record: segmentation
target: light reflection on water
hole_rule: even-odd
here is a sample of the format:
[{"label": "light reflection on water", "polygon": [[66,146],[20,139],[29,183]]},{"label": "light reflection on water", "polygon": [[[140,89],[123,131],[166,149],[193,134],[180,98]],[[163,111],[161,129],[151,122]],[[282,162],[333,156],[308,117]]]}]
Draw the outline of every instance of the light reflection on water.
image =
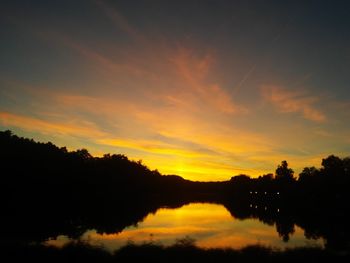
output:
[{"label": "light reflection on water", "polygon": [[[150,241],[165,245],[173,245],[177,240],[188,236],[196,240],[196,245],[205,248],[214,247],[218,248],[222,247],[239,248],[257,244],[281,249],[294,247],[307,246],[324,246],[324,240],[309,240],[304,237],[303,230],[295,225],[295,231],[290,237],[289,242],[283,242],[276,231],[276,225],[270,226],[262,223],[255,219],[240,220],[233,218],[224,206],[216,204],[200,203],[192,203],[179,208],[174,209],[166,208],[159,209],[155,214],[150,214],[141,222],[136,226],[132,226],[128,227],[118,234],[99,234],[94,230],[87,231],[80,239],[95,245],[101,245],[111,251],[119,248],[130,241],[139,244]],[[45,242],[49,245],[61,246],[69,241],[68,237],[60,236],[56,239]]]}]

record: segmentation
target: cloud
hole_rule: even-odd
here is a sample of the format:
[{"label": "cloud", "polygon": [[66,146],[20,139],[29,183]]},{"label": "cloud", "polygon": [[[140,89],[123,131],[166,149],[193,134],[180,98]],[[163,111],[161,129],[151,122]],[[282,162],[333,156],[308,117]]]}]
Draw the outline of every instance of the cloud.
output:
[{"label": "cloud", "polygon": [[292,91],[276,86],[264,86],[261,88],[261,92],[264,99],[274,105],[280,112],[285,113],[301,113],[304,118],[316,122],[321,123],[326,121],[326,117],[324,113],[314,107],[315,102],[316,102],[320,99],[315,96],[311,96],[299,91]]},{"label": "cloud", "polygon": [[78,120],[74,121],[66,122],[59,122],[49,121],[28,116],[15,114],[7,112],[0,112],[0,124],[6,127],[17,127],[29,131],[35,131],[40,133],[53,135],[54,134],[84,137],[86,138],[97,137],[102,137],[107,135],[98,129],[94,124],[87,121]]},{"label": "cloud", "polygon": [[[2,112],[1,123],[6,127],[18,127],[27,131],[33,131],[50,135],[54,138],[58,135],[71,138],[78,137],[85,138],[91,153],[100,155],[108,151],[123,153],[133,159],[142,159],[152,169],[157,169],[166,174],[178,174],[194,180],[225,180],[234,174],[240,173],[244,171],[259,172],[249,168],[245,162],[248,156],[270,151],[269,142],[263,137],[235,126],[231,122],[233,114],[227,114],[217,107],[209,102],[212,96],[201,96],[210,90],[205,86],[204,90],[197,91],[195,86],[188,86],[188,80],[173,78],[169,77],[174,86],[169,89],[159,89],[160,95],[154,92],[146,93],[147,96],[138,97],[134,92],[121,97],[118,93],[101,93],[103,86],[99,89],[99,93],[82,95],[73,91],[68,91],[52,88],[33,86],[20,83],[14,83],[8,92],[19,97],[23,96],[20,91],[26,90],[26,107],[28,114],[20,115],[10,109],[6,109]],[[205,84],[210,70],[211,59],[207,58],[202,60],[197,58],[186,62],[196,68],[193,75],[196,82]],[[174,67],[173,71],[178,73],[178,68]],[[73,139],[68,143],[74,143]]]},{"label": "cloud", "polygon": [[177,72],[181,80],[184,81],[184,89],[185,89],[200,100],[202,108],[209,106],[222,113],[234,114],[246,112],[248,110],[233,102],[230,94],[218,84],[209,82],[207,77],[211,77],[210,70],[213,65],[214,58],[212,54],[208,53],[202,56],[197,56],[190,50],[182,48],[177,53],[171,60],[174,64]]},{"label": "cloud", "polygon": [[193,158],[198,158],[208,156],[210,156],[210,151],[205,151],[201,149],[192,149],[189,147],[182,147],[178,145],[171,144],[158,140],[137,139],[121,138],[120,139],[116,138],[108,139],[110,138],[103,138],[105,139],[100,139],[96,141],[99,144],[107,145],[116,147],[125,148],[135,149],[145,151],[150,153],[168,155],[173,155],[178,157]]},{"label": "cloud", "polygon": [[[115,25],[139,43],[143,43],[139,51],[132,47],[126,48],[117,43],[112,47],[99,49],[89,47],[89,42],[83,43],[77,39],[68,35],[60,33],[54,30],[32,27],[31,31],[43,39],[51,41],[55,45],[59,44],[74,51],[89,62],[82,65],[86,70],[91,69],[89,79],[99,85],[99,89],[106,90],[111,89],[115,92],[126,94],[123,90],[131,88],[135,91],[133,95],[141,94],[152,97],[150,99],[160,98],[164,102],[181,107],[186,106],[191,112],[209,110],[215,114],[236,114],[247,113],[247,109],[233,100],[231,94],[216,81],[208,81],[214,77],[213,66],[215,59],[213,52],[205,52],[201,55],[196,55],[193,50],[181,46],[174,49],[154,40],[150,41],[134,27],[114,8],[101,1],[95,1],[97,5]],[[121,49],[130,51],[128,52],[120,52]],[[135,98],[126,98],[131,101]]]},{"label": "cloud", "polygon": [[[16,126],[28,131],[36,131],[44,134],[84,137],[94,154],[98,146],[99,154],[108,151],[121,152],[132,158],[143,159],[148,166],[166,174],[175,173],[194,180],[225,180],[234,174],[243,173],[258,175],[262,170],[261,165],[250,161],[252,156],[260,155],[268,156],[275,146],[264,136],[240,126],[234,120],[248,113],[248,109],[237,102],[237,98],[225,88],[217,77],[215,52],[207,51],[202,52],[184,47],[171,48],[165,47],[160,43],[155,43],[151,50],[147,45],[138,51],[120,53],[118,44],[113,48],[100,49],[92,48],[89,44],[69,36],[57,33],[53,30],[44,30],[41,36],[75,52],[82,61],[82,68],[92,71],[84,75],[89,80],[86,86],[68,89],[59,86],[73,87],[74,83],[48,83],[39,87],[34,84],[26,89],[26,99],[21,107],[26,109],[25,115],[14,114],[19,110],[4,107],[0,119],[4,126]],[[137,38],[135,30],[128,26],[123,18],[116,18],[121,23],[120,27],[133,38]],[[21,86],[16,89],[11,87],[10,94],[18,90],[15,97],[22,97],[25,84],[15,83],[11,86]],[[247,74],[243,81],[254,71],[254,66]],[[88,65],[83,64],[87,59]]]},{"label": "cloud", "polygon": [[140,33],[136,28],[132,26],[126,18],[116,9],[110,5],[100,0],[96,0],[95,2],[97,5],[111,21],[116,27],[120,29],[136,41],[138,42],[145,43],[147,42],[143,34]]}]

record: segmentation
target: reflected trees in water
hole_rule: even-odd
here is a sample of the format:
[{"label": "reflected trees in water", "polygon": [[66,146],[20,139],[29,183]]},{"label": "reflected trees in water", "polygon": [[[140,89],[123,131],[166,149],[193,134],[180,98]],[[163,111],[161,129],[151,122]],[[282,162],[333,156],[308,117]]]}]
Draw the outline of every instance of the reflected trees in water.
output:
[{"label": "reflected trees in water", "polygon": [[60,148],[51,143],[40,143],[14,135],[9,131],[0,132],[0,159],[3,170],[0,197],[3,212],[0,218],[2,224],[1,235],[3,240],[12,240],[18,242],[40,242],[59,235],[66,235],[70,237],[77,238],[88,229],[95,229],[100,233],[118,233],[128,226],[136,224],[161,207],[178,207],[191,202],[209,202],[223,204],[236,219],[255,218],[270,225],[275,224],[278,234],[287,242],[297,226],[301,227],[308,238],[325,238],[327,247],[348,249],[349,221],[347,195],[350,184],[350,159],[337,157],[332,155],[322,160],[322,168],[305,167],[297,179],[285,160],[278,166],[274,174],[266,174],[254,179],[246,175],[233,176],[230,180],[221,182],[193,182],[174,175],[168,176],[162,175],[156,170],[151,170],[140,161],[131,161],[126,156],[118,154],[106,154],[102,157],[94,157],[85,149],[69,152],[65,147]]}]

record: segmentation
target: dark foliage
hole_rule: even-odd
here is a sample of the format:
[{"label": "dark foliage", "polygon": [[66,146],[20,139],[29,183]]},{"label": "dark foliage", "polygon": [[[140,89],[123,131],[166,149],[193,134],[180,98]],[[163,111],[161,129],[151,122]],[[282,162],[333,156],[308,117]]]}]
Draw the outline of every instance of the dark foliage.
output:
[{"label": "dark foliage", "polygon": [[[350,158],[342,159],[332,155],[322,160],[322,168],[306,167],[296,180],[293,170],[288,167],[288,163],[284,161],[277,167],[275,175],[269,174],[254,178],[244,175],[233,176],[230,181],[220,182],[193,182],[174,175],[166,176],[162,175],[156,170],[152,171],[139,161],[132,161],[123,155],[107,154],[102,157],[92,157],[86,149],[68,152],[66,148],[60,148],[51,143],[40,143],[13,135],[10,131],[0,132],[0,150],[1,180],[0,203],[2,210],[0,217],[0,243],[23,249],[29,244],[36,244],[59,235],[66,235],[73,238],[79,238],[87,229],[95,229],[100,233],[114,233],[122,231],[125,227],[136,224],[161,207],[179,207],[190,202],[209,202],[223,204],[236,219],[256,218],[266,224],[276,225],[276,230],[282,239],[287,242],[294,231],[296,225],[304,229],[306,238],[324,238],[328,249],[348,254],[350,246],[349,239],[349,204],[347,200],[350,183]],[[164,253],[168,256],[182,248],[178,245],[170,248],[165,248],[153,245],[142,252],[145,247],[129,247],[119,251],[119,257],[133,249],[137,250],[136,255],[144,253]],[[235,258],[238,252],[229,252],[218,250],[209,250],[203,251],[194,247],[189,250],[195,258],[199,255],[231,254]],[[46,251],[51,249],[38,246],[34,249]],[[91,250],[90,252],[103,257],[100,251]],[[290,253],[300,254],[302,249]],[[269,257],[263,249],[261,253]],[[278,252],[273,258],[279,258]],[[304,253],[315,253],[311,250]],[[54,254],[62,252],[50,251]],[[324,253],[317,251],[317,255]]]},{"label": "dark foliage", "polygon": [[350,256],[348,255],[318,248],[299,248],[289,249],[285,251],[273,250],[269,248],[260,246],[249,246],[239,250],[233,249],[202,249],[192,244],[186,245],[182,245],[175,244],[168,247],[151,243],[147,243],[139,245],[129,244],[117,250],[113,253],[109,253],[99,247],[95,247],[84,243],[70,243],[61,249],[53,247],[41,246],[27,246],[7,247],[6,251],[2,254],[3,258],[10,259],[14,262],[20,262],[24,261],[33,262],[63,262],[73,260],[77,262],[97,262],[101,263],[108,262],[277,262],[348,262]]}]

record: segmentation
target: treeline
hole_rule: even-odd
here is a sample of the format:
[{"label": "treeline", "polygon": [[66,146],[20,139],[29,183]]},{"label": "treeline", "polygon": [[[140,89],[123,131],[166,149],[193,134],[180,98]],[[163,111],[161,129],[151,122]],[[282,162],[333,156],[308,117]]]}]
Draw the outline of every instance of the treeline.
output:
[{"label": "treeline", "polygon": [[233,176],[230,181],[218,182],[193,182],[174,175],[166,176],[161,174],[156,170],[151,170],[140,161],[129,160],[126,156],[117,154],[107,154],[102,157],[92,157],[87,150],[68,151],[65,147],[60,148],[51,143],[41,143],[14,135],[11,131],[0,132],[0,150],[1,180],[0,203],[2,210],[0,217],[0,242],[38,242],[61,235],[78,238],[89,229],[95,229],[100,233],[114,233],[122,231],[125,227],[136,224],[161,207],[178,207],[190,202],[211,202],[223,204],[236,219],[255,218],[267,224],[276,226],[276,230],[286,242],[293,233],[295,224],[302,227],[308,238],[324,238],[327,242],[328,247],[332,247],[349,249],[348,237],[350,233],[348,225],[349,219],[348,212],[349,208],[348,195],[350,184],[350,159],[337,157],[332,155],[322,160],[322,168],[306,167],[297,177],[286,161],[277,166],[275,173],[252,178],[246,175]]},{"label": "treeline", "polygon": [[42,143],[29,139],[16,136],[10,131],[2,131],[0,135],[0,150],[1,180],[0,203],[2,210],[0,221],[5,227],[0,230],[0,238],[19,240],[42,240],[60,235],[66,235],[74,238],[78,237],[88,229],[95,229],[101,233],[113,233],[122,231],[125,227],[138,223],[151,212],[155,212],[160,207],[175,207],[180,206],[187,202],[199,200],[208,200],[208,196],[218,193],[216,184],[195,183],[175,175],[163,176],[156,170],[151,170],[140,161],[129,160],[125,155],[117,154],[106,154],[102,157],[94,157],[85,149],[69,151],[64,147],[60,148],[50,142]]},{"label": "treeline", "polygon": [[231,189],[230,187],[231,195],[258,205],[266,204],[280,206],[289,206],[293,207],[316,210],[317,209],[331,209],[340,212],[345,210],[344,207],[348,207],[347,201],[350,184],[350,157],[342,158],[332,155],[322,160],[322,168],[310,167],[304,168],[297,178],[293,170],[288,167],[287,161],[283,161],[277,168],[274,174],[267,174],[254,179],[246,175],[240,175],[232,177],[230,181]]},{"label": "treeline", "polygon": [[[234,217],[243,219],[248,218],[255,218],[267,224],[276,226],[276,230],[283,240],[287,242],[295,230],[295,226],[301,227],[304,231],[305,236],[312,239],[323,238],[327,248],[340,249],[349,252],[350,244],[348,241],[350,234],[349,224],[350,220],[349,213],[350,205],[348,201],[348,196],[350,185],[350,158],[341,158],[331,155],[322,160],[322,168],[307,167],[296,177],[293,170],[288,167],[287,161],[282,161],[281,165],[278,165],[275,174],[269,174],[261,176],[257,178],[251,178],[246,175],[233,176],[228,184],[230,189],[226,195],[227,198],[224,204]],[[233,200],[239,200],[237,203]]]},{"label": "treeline", "polygon": [[140,161],[133,161],[128,159],[125,155],[117,154],[106,154],[102,157],[94,157],[85,149],[81,149],[74,151],[68,151],[65,147],[59,148],[50,142],[46,143],[36,142],[32,139],[23,138],[13,135],[11,131],[0,132],[0,151],[1,165],[5,171],[2,175],[3,182],[7,182],[11,189],[7,189],[9,193],[18,192],[23,196],[26,192],[29,198],[39,192],[44,195],[51,198],[59,194],[61,199],[68,195],[70,200],[91,197],[92,201],[97,198],[101,199],[105,198],[109,199],[113,196],[124,198],[132,199],[134,195],[146,194],[146,192],[157,192],[162,190],[161,185],[165,187],[175,184],[181,184],[187,181],[178,176],[163,176],[156,170],[151,170]]}]

